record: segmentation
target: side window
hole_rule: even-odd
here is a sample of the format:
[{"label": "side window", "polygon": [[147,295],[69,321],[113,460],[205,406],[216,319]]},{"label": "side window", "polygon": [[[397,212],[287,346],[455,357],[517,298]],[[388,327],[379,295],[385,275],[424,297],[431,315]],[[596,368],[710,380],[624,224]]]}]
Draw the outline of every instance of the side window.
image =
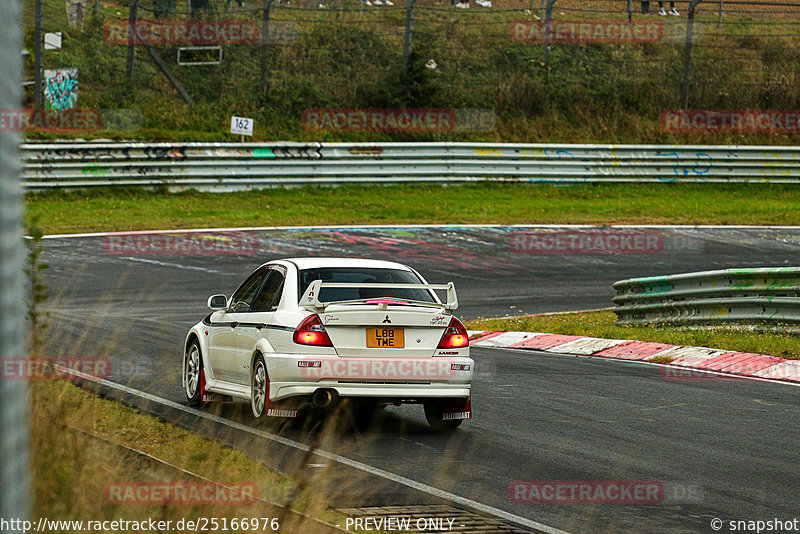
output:
[{"label": "side window", "polygon": [[250,311],[256,296],[257,292],[265,278],[271,271],[267,270],[262,270],[252,275],[234,294],[232,298],[230,312],[246,312]]},{"label": "side window", "polygon": [[280,272],[276,270],[269,270],[269,276],[256,297],[254,302],[250,311],[261,312],[272,311],[279,303],[281,297],[284,284],[284,275]]}]

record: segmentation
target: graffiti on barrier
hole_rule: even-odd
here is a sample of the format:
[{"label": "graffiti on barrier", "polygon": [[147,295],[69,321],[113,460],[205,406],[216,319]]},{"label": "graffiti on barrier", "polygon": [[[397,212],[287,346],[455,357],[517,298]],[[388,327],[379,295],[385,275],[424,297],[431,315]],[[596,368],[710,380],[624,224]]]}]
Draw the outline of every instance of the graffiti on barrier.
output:
[{"label": "graffiti on barrier", "polygon": [[45,70],[45,86],[44,91],[47,109],[63,110],[72,109],[76,107],[78,96],[78,68],[69,68],[67,69]]}]

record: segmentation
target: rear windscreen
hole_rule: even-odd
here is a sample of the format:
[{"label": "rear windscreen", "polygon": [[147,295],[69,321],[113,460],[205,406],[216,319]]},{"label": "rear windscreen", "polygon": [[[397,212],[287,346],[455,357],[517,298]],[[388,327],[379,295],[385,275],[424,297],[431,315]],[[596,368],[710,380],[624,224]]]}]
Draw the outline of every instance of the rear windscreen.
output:
[{"label": "rear windscreen", "polygon": [[[420,284],[423,283],[414,272],[392,269],[366,268],[319,268],[299,271],[299,296],[304,294],[311,282],[318,279],[324,282],[351,283]],[[383,298],[390,298],[428,302],[435,302],[434,296],[430,291],[422,289],[360,288],[327,288],[323,287],[318,298],[322,302]]]}]

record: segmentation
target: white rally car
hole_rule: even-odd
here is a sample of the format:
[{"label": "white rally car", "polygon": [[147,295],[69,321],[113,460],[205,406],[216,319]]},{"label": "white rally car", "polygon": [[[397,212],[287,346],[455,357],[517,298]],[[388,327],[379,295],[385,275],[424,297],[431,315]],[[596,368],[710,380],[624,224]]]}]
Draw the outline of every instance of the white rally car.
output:
[{"label": "white rally car", "polygon": [[[413,268],[394,262],[346,258],[292,258],[264,263],[239,286],[230,298],[216,294],[207,300],[212,313],[189,330],[185,343],[182,380],[189,405],[218,400],[249,399],[254,416],[297,417],[304,408],[326,409],[345,399],[363,413],[391,404],[414,403],[423,405],[429,425],[440,430],[455,429],[463,419],[471,418],[471,382],[475,363],[469,356],[469,337],[462,323],[452,313],[459,303],[452,282],[445,285],[430,285]],[[446,302],[442,302],[436,292],[446,293]]]}]

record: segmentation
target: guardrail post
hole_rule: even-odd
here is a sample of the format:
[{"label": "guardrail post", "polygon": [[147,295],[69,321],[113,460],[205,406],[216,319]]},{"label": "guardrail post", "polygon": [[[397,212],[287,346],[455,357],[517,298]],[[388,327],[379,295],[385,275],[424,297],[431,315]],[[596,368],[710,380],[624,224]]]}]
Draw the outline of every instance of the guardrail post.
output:
[{"label": "guardrail post", "polygon": [[[25,356],[25,341],[27,336],[26,311],[25,253],[22,236],[23,206],[19,152],[20,134],[9,131],[0,131],[0,288],[0,358]],[[27,380],[14,380],[0,375],[0,489],[0,517],[7,523],[12,519],[29,520],[32,502],[28,443]],[[22,69],[20,51],[23,45],[21,11],[21,1],[0,1],[0,20],[4,21],[4,29],[0,33],[0,110],[20,108]],[[18,529],[2,527],[3,533]]]},{"label": "guardrail post", "polygon": [[262,95],[267,93],[268,50],[269,34],[270,11],[272,0],[264,0],[263,6],[262,17],[261,37],[260,44],[260,77],[259,90]]},{"label": "guardrail post", "polygon": [[686,42],[684,60],[683,82],[682,86],[681,97],[682,109],[688,109],[688,102],[690,86],[691,68],[691,62],[693,39],[695,11],[696,6],[703,0],[692,0],[689,6],[689,13],[688,11]]},{"label": "guardrail post", "polygon": [[413,9],[415,0],[408,0],[406,6],[406,20],[404,38],[403,70],[403,75],[407,74],[412,43],[413,21]]}]

